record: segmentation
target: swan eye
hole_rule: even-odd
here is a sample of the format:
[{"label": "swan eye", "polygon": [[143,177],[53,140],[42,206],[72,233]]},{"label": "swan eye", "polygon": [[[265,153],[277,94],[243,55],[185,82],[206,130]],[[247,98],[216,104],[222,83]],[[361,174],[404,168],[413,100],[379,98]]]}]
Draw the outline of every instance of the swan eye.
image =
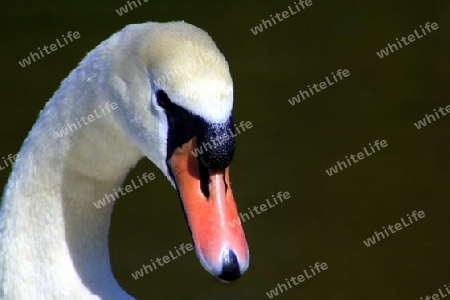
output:
[{"label": "swan eye", "polygon": [[160,106],[165,109],[167,109],[174,105],[173,104],[170,100],[168,96],[163,90],[159,90],[157,93],[157,101]]}]

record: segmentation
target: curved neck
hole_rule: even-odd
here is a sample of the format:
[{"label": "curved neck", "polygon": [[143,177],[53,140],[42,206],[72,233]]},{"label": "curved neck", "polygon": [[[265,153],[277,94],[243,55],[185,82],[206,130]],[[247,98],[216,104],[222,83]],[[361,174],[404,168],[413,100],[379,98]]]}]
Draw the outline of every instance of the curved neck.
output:
[{"label": "curved neck", "polygon": [[[118,123],[114,111],[106,109],[106,102],[98,102],[94,84],[86,88],[77,77],[77,68],[63,84],[42,113],[22,148],[5,191],[0,216],[0,299],[131,299],[118,285],[111,271],[108,246],[108,232],[113,204],[97,208],[92,204],[120,186],[129,170],[144,155]],[[66,136],[61,135],[61,130],[71,127],[72,131]],[[94,120],[88,123],[81,118]]]}]

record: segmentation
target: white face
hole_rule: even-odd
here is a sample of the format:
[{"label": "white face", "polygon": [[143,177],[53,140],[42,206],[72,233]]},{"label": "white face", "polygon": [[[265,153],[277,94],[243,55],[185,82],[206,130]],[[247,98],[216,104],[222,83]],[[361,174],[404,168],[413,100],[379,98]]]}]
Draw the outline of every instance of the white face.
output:
[{"label": "white face", "polygon": [[172,80],[163,83],[159,82],[153,86],[153,90],[163,90],[169,97],[172,102],[211,123],[221,123],[226,121],[231,115],[233,103],[233,87],[231,81],[225,80],[207,72],[200,77],[192,77],[187,74],[181,74],[182,76],[174,75]]},{"label": "white face", "polygon": [[[178,37],[164,37],[164,44],[158,40],[148,40],[149,45],[140,50],[147,64],[127,64],[127,72],[122,75],[121,85],[122,102],[129,114],[125,119],[133,134],[134,138],[146,156],[156,164],[164,173],[168,175],[166,163],[167,155],[167,142],[169,128],[166,111],[158,104],[157,93],[161,90],[166,93],[171,102],[209,123],[222,123],[227,121],[231,116],[233,104],[233,85],[227,62],[214,43],[203,31],[199,33],[195,28],[195,39],[201,40],[195,43],[190,39],[184,41]],[[123,67],[120,72],[125,72]]]},{"label": "white face", "polygon": [[146,156],[159,167],[173,184],[173,180],[169,177],[166,163],[167,157],[169,126],[165,109],[159,104],[157,95],[158,91],[164,91],[167,95],[171,102],[193,115],[201,118],[208,123],[224,123],[231,117],[233,102],[233,88],[231,78],[228,71],[228,66],[225,62],[227,76],[221,80],[222,72],[213,72],[215,68],[209,68],[209,72],[204,72],[204,66],[201,72],[195,71],[203,75],[196,78],[191,73],[179,71],[173,72],[161,72],[139,68],[130,71],[125,74],[129,78],[112,78],[115,95],[120,94],[118,104],[122,113],[120,117],[129,130],[127,130]]}]

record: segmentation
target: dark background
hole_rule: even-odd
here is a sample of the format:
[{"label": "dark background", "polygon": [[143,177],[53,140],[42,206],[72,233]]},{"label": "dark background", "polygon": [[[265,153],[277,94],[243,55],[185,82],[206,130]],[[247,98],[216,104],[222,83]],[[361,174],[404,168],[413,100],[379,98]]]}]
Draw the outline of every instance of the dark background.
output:
[{"label": "dark background", "polygon": [[[127,1],[55,1],[34,2],[28,1],[3,3],[1,34],[1,60],[0,157],[16,153],[44,105],[67,75],[90,50],[127,24],[154,21],[184,20],[208,31],[229,62],[235,86],[234,121],[251,121],[254,127],[237,137],[237,155],[230,171],[234,192],[240,211],[261,203],[279,191],[288,191],[292,198],[243,224],[252,254],[249,271],[235,283],[223,284],[202,269],[193,251],[175,260],[138,280],[134,280],[130,274],[157,257],[162,257],[179,244],[191,241],[176,193],[157,168],[147,160],[142,161],[130,174],[128,181],[145,172],[155,172],[156,180],[122,198],[115,206],[110,235],[111,260],[115,276],[127,292],[139,299],[267,299],[266,292],[318,261],[328,263],[328,270],[281,294],[277,299],[417,299],[432,294],[450,282],[448,247],[449,218],[450,144],[449,140],[450,116],[446,116],[418,131],[413,123],[440,107],[448,105],[450,10],[449,1],[313,1],[313,5],[255,36],[249,30],[271,15],[286,10],[294,1],[150,1],[122,16],[114,12]],[[330,178],[324,171],[346,155],[355,154],[377,139],[388,141],[388,147]],[[318,83],[338,69],[349,69],[351,76],[293,107],[286,101],[310,84]],[[67,31],[80,31],[81,38],[24,68],[17,63],[39,47],[50,44]],[[414,210],[424,210],[426,217],[368,248],[362,242],[384,226],[396,223]],[[375,53],[397,39],[411,34],[427,22],[437,22],[440,28],[381,60]],[[9,170],[0,171],[0,186],[6,184]]]}]

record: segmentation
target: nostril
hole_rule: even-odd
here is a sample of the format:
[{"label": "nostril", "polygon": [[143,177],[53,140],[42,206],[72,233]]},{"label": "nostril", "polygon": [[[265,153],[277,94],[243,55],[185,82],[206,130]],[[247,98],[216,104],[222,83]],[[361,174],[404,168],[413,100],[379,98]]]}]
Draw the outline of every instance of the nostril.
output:
[{"label": "nostril", "polygon": [[232,250],[228,250],[228,252],[224,253],[222,257],[222,273],[217,277],[220,279],[224,281],[229,281],[227,282],[233,281],[237,279],[241,276],[240,269],[238,261],[236,254]]}]

